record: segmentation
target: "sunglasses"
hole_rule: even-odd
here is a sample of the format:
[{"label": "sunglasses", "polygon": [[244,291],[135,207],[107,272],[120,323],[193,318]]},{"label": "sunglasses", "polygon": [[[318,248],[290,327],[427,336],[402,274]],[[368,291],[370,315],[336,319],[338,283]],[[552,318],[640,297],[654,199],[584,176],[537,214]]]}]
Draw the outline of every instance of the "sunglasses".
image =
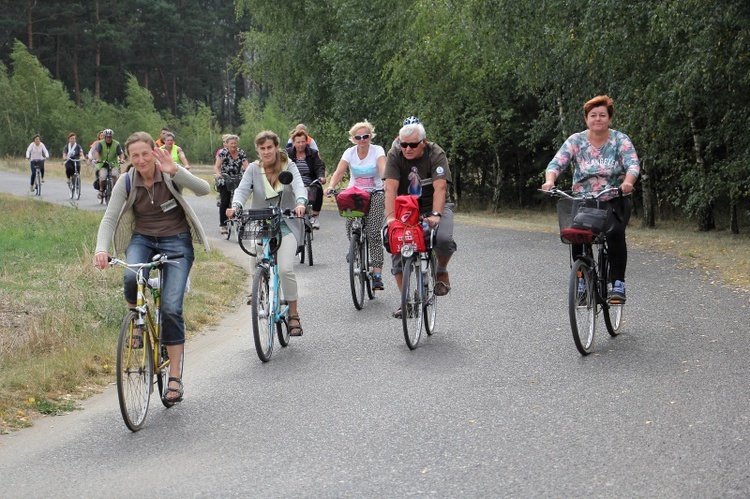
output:
[{"label": "sunglasses", "polygon": [[360,135],[355,135],[354,138],[356,140],[369,139],[371,136],[371,134],[367,133],[366,134]]},{"label": "sunglasses", "polygon": [[419,142],[412,142],[414,143],[406,142],[400,142],[401,149],[405,149],[411,147],[412,149],[416,149],[421,143],[422,145],[422,141],[417,141]]}]

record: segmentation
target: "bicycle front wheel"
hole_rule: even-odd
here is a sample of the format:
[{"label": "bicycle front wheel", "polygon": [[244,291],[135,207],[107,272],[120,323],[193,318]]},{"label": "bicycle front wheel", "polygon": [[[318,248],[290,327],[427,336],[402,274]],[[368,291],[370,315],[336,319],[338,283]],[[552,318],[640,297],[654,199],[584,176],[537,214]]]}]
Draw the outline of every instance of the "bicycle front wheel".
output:
[{"label": "bicycle front wheel", "polygon": [[[136,312],[130,311],[123,321],[119,336],[116,364],[117,374],[116,378],[119,404],[125,424],[131,431],[136,432],[142,428],[148,411],[154,369],[150,343],[148,339],[149,332],[144,325],[142,331],[136,328],[135,323],[137,316]],[[140,331],[141,339],[134,342],[133,335],[135,331]]]},{"label": "bicycle front wheel", "polygon": [[429,335],[433,335],[435,326],[437,306],[437,297],[434,292],[436,281],[436,258],[434,252],[430,252],[427,271],[423,276],[424,300],[425,332]]},{"label": "bicycle front wheel", "polygon": [[274,322],[271,316],[272,313],[269,292],[268,270],[261,268],[257,268],[254,278],[252,292],[252,321],[253,333],[256,350],[258,356],[262,362],[266,362],[270,360],[273,349]]},{"label": "bicycle front wheel", "polygon": [[305,229],[305,248],[307,252],[308,265],[313,267],[313,260],[312,237],[312,230]]},{"label": "bicycle front wheel", "polygon": [[81,179],[79,174],[75,174],[77,175],[74,175],[73,187],[74,193],[74,197],[76,200],[80,200],[81,190]]},{"label": "bicycle front wheel", "polygon": [[360,311],[363,307],[364,301],[365,275],[365,267],[366,263],[363,260],[363,254],[359,240],[359,235],[352,230],[349,254],[349,263],[350,267],[349,272],[350,284],[352,296],[355,308]]},{"label": "bicycle front wheel", "polygon": [[585,261],[579,259],[574,262],[571,272],[569,287],[569,316],[574,341],[577,349],[583,355],[588,355],[591,351],[595,333],[596,317],[596,286],[595,277],[592,270]]},{"label": "bicycle front wheel", "polygon": [[424,305],[422,297],[423,290],[421,280],[421,273],[419,265],[419,255],[410,256],[403,265],[402,286],[401,315],[404,335],[407,346],[412,350],[416,348],[420,339],[423,322],[423,309]]},{"label": "bicycle front wheel", "polygon": [[226,227],[226,232],[225,236],[228,241],[231,237],[234,224],[231,220],[227,220],[225,227]]},{"label": "bicycle front wheel", "polygon": [[41,180],[42,180],[40,171],[38,169],[35,178],[35,186],[34,184],[35,189],[35,193],[37,196],[41,196],[41,190],[42,184]]}]

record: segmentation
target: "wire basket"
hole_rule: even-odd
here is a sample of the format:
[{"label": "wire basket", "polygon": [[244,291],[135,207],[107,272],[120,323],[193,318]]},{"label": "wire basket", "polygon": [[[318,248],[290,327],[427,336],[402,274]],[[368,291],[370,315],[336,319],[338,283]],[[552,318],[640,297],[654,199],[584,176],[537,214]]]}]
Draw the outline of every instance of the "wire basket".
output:
[{"label": "wire basket", "polygon": [[561,198],[557,204],[558,219],[561,241],[566,244],[591,244],[603,233],[611,210],[600,208],[597,202],[587,202],[583,199],[575,199]]},{"label": "wire basket", "polygon": [[270,249],[271,253],[275,253],[280,245],[282,236],[281,231],[281,220],[275,208],[258,209],[247,210],[241,213],[241,224],[238,233],[240,245],[244,251],[252,256],[257,256],[258,252],[262,252],[262,246],[265,239],[269,240]]}]

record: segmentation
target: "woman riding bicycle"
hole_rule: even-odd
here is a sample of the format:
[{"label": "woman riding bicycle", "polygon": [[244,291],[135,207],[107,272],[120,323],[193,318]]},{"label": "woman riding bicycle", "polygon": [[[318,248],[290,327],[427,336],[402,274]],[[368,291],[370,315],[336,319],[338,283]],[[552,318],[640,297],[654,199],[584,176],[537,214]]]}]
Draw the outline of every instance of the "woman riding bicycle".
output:
[{"label": "woman riding bicycle", "polygon": [[[279,149],[279,138],[273,131],[262,131],[255,138],[255,143],[260,159],[250,164],[246,170],[239,185],[235,191],[232,201],[232,207],[226,210],[226,217],[233,217],[236,210],[242,210],[250,195],[253,194],[249,209],[266,208],[277,201],[276,197],[283,194],[281,210],[292,209],[297,217],[303,217],[306,211],[307,199],[307,191],[295,163],[291,161],[285,152]],[[293,266],[298,247],[302,242],[302,224],[300,219],[286,220],[281,223],[282,241],[277,251],[277,259],[283,297],[289,304],[289,335],[294,336],[302,336],[303,332],[299,315],[297,282]],[[291,185],[282,185],[278,179],[279,173],[286,169],[294,175]],[[255,269],[255,258],[251,257],[251,272]]]},{"label": "woman riding bicycle", "polygon": [[76,141],[76,134],[72,132],[68,136],[68,143],[63,150],[62,159],[63,157],[66,176],[68,185],[70,185],[71,179],[76,172],[76,168],[80,174],[80,162],[85,156],[83,149]]},{"label": "woman riding bicycle", "polygon": [[[619,187],[624,195],[631,193],[640,172],[639,160],[634,147],[629,137],[623,133],[609,128],[614,110],[613,100],[604,94],[590,100],[584,104],[584,117],[588,130],[571,135],[564,143],[546,169],[545,182],[541,188],[549,191],[555,184],[556,179],[565,169],[569,163],[573,163],[573,192],[590,192],[597,193],[611,187]],[[611,268],[609,278],[613,285],[610,295],[610,301],[625,302],[625,274],[627,263],[627,248],[625,232],[632,208],[631,196],[622,197],[609,201],[606,195],[601,198],[603,207],[610,206],[616,216],[610,217],[607,235]],[[582,245],[572,245],[573,259],[582,253]]]},{"label": "woman riding bicycle", "polygon": [[[384,257],[381,230],[383,225],[385,196],[383,190],[383,177],[385,169],[386,159],[384,150],[381,146],[370,143],[376,135],[372,124],[365,120],[354,125],[349,131],[349,139],[355,146],[349,148],[344,152],[325,193],[329,194],[342,179],[348,168],[350,176],[349,186],[356,186],[371,193],[370,211],[367,217],[367,237],[371,253],[373,269],[372,282],[374,290],[383,290],[382,271]],[[351,227],[354,219],[348,218],[346,224],[347,236],[351,239]]]},{"label": "woman riding bicycle", "polygon": [[[323,204],[323,193],[322,184],[326,183],[325,170],[325,165],[320,157],[319,152],[308,144],[308,140],[309,136],[305,130],[301,129],[294,129],[290,135],[291,145],[286,148],[287,154],[291,160],[295,162],[305,185],[310,191],[310,201],[312,205],[312,218],[311,222],[314,229],[320,229],[318,217]],[[317,178],[321,183],[310,186]]]},{"label": "woman riding bicycle", "polygon": [[33,137],[33,141],[29,145],[26,152],[26,159],[30,161],[31,174],[30,183],[30,190],[34,192],[34,182],[37,168],[40,170],[42,179],[44,179],[44,167],[45,159],[49,158],[49,153],[45,146],[41,141],[40,137],[38,134]]},{"label": "woman riding bicycle", "polygon": [[244,151],[238,148],[238,143],[239,137],[235,135],[227,135],[225,141],[226,147],[219,152],[216,158],[214,169],[214,176],[217,181],[217,185],[220,199],[219,204],[220,231],[222,235],[226,235],[228,230],[226,225],[227,219],[226,211],[230,208],[231,200],[231,191],[226,182],[226,177],[242,174],[248,166],[248,160]]},{"label": "woman riding bicycle", "polygon": [[[184,257],[174,260],[179,263],[165,267],[162,291],[162,342],[166,347],[171,362],[166,400],[172,403],[182,401],[183,390],[180,360],[184,351],[185,329],[183,314],[183,299],[189,272],[194,260],[193,241],[209,249],[207,238],[198,218],[181,193],[185,187],[200,196],[208,194],[211,188],[206,181],[194,176],[186,169],[174,163],[169,153],[156,147],[153,139],[147,132],[136,132],[126,141],[125,148],[133,168],[128,167],[125,178],[116,183],[98,232],[94,264],[101,269],[107,268],[110,245],[114,243],[115,256],[124,252],[127,263],[149,262],[155,254],[164,253],[171,255],[182,253]],[[134,309],[137,299],[136,274],[126,271],[124,278],[124,295],[129,307]]]}]

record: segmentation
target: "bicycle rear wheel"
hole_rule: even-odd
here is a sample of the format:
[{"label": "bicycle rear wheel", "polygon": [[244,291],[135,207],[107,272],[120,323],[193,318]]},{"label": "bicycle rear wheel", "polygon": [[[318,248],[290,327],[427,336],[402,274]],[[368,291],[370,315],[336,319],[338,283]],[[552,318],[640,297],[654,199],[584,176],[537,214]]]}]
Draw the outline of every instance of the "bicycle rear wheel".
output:
[{"label": "bicycle rear wheel", "polygon": [[276,323],[276,330],[280,345],[283,347],[287,347],[289,343],[290,337],[287,319],[285,316],[280,321]]},{"label": "bicycle rear wheel", "polygon": [[410,257],[404,262],[403,269],[401,311],[403,330],[406,343],[408,347],[412,350],[416,348],[420,340],[423,323],[423,312],[424,304],[422,298],[423,291],[421,281],[421,272],[419,266],[419,254]]},{"label": "bicycle rear wheel", "polygon": [[595,277],[592,270],[585,261],[579,259],[574,262],[571,272],[569,287],[569,316],[574,341],[577,349],[583,355],[589,355],[595,335],[596,317],[596,286]]},{"label": "bicycle rear wheel", "polygon": [[349,275],[351,291],[354,305],[357,310],[362,310],[364,302],[365,274],[362,248],[359,241],[359,234],[352,230],[349,253]]},{"label": "bicycle rear wheel", "polygon": [[437,301],[437,297],[434,292],[436,281],[436,258],[434,252],[430,252],[428,263],[428,268],[425,276],[423,274],[424,301],[425,330],[428,335],[432,335],[434,331],[436,319]]},{"label": "bicycle rear wheel", "polygon": [[234,224],[229,218],[226,222],[225,226],[226,230],[225,236],[226,240],[230,240],[233,230]]},{"label": "bicycle rear wheel", "polygon": [[140,348],[133,348],[133,336],[137,314],[131,310],[123,321],[119,336],[116,364],[117,372],[116,380],[117,384],[118,398],[122,416],[127,427],[134,432],[142,428],[148,411],[153,375],[153,358],[151,354],[151,347],[148,336],[149,332],[145,327],[141,332]]},{"label": "bicycle rear wheel", "polygon": [[619,335],[621,331],[620,328],[622,324],[623,312],[624,305],[621,303],[617,304],[609,304],[608,308],[604,308],[604,318],[606,327],[609,333],[612,337]]},{"label": "bicycle rear wheel", "polygon": [[[159,371],[157,374],[157,382],[162,404],[167,408],[171,407],[176,403],[171,401],[166,398],[168,390],[167,391],[171,360],[167,352],[166,346],[162,344],[159,345],[160,350],[159,363],[158,367]],[[184,353],[180,361],[180,373],[183,373]]]},{"label": "bicycle rear wheel", "polygon": [[254,341],[258,357],[263,362],[269,361],[272,355],[273,347],[274,322],[271,317],[272,312],[269,294],[268,270],[261,268],[257,268],[254,278],[252,292],[252,322]]}]

